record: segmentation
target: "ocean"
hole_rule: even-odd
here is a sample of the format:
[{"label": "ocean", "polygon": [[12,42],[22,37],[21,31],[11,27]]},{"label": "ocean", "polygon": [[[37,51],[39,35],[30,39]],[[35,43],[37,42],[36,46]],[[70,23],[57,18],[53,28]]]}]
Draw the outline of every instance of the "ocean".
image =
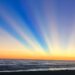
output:
[{"label": "ocean", "polygon": [[16,60],[8,59],[10,60],[6,59],[8,60],[4,59],[6,60],[1,59],[0,62],[0,72],[25,72],[29,71],[27,72],[34,71],[55,71],[59,70],[57,71],[62,70],[75,70],[75,61],[70,61],[56,60],[18,60],[14,59]]}]

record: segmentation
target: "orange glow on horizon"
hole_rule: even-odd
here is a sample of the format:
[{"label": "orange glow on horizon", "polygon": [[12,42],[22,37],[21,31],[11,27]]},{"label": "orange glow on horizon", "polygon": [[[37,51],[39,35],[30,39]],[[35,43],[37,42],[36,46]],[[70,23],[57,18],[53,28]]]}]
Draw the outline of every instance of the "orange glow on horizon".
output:
[{"label": "orange glow on horizon", "polygon": [[39,55],[33,54],[34,55],[30,54],[21,54],[23,55],[19,54],[21,55],[15,53],[13,54],[5,55],[1,54],[3,55],[0,54],[0,59],[26,59],[39,60],[73,60],[74,62],[75,58],[75,57],[65,56],[67,57],[63,56],[47,56],[41,55],[37,54]]}]

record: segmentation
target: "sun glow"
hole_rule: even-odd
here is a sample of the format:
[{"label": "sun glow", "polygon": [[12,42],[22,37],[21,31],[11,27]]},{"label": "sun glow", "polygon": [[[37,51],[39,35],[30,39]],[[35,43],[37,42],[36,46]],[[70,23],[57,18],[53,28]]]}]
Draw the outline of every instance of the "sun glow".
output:
[{"label": "sun glow", "polygon": [[[71,4],[71,2],[70,1],[70,5],[67,3],[63,1],[64,2],[55,1],[41,0],[37,2],[36,1],[32,1],[28,2],[29,1],[25,0],[26,2],[21,1],[16,3],[16,1],[12,1],[12,5],[11,2],[0,2],[0,36],[0,58],[9,59],[30,59],[53,60],[75,60],[75,22],[74,24],[75,18],[72,16],[75,15],[74,12],[75,9],[74,8],[72,5],[75,5],[74,2]],[[67,9],[72,8],[74,9],[69,10]],[[59,8],[58,6],[59,4]]]}]

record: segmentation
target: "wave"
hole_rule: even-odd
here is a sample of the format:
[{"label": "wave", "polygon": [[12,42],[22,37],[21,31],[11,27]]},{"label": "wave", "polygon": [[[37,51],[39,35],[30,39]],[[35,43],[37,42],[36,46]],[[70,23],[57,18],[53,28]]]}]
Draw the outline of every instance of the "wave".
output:
[{"label": "wave", "polygon": [[24,72],[37,71],[55,71],[68,70],[75,70],[75,67],[71,67],[73,68],[55,68],[43,69],[42,68],[38,69],[34,69],[22,70],[14,70],[8,71],[10,70],[0,71],[1,72]]}]

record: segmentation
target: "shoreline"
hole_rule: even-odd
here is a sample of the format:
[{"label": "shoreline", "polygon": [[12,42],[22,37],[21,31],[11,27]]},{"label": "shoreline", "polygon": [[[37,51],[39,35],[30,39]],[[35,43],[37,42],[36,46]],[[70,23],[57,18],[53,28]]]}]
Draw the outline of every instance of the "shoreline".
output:
[{"label": "shoreline", "polygon": [[0,71],[0,73],[5,73],[3,72],[7,73],[20,72],[38,72],[43,71],[41,72],[47,71],[51,71],[49,72],[54,71],[75,71],[75,67],[69,67],[67,68],[47,68],[43,69],[41,68],[37,69],[33,69],[23,70],[22,69],[18,70],[6,70]]},{"label": "shoreline", "polygon": [[67,74],[71,74],[71,75],[75,74],[75,70],[66,70],[62,71],[37,71],[25,72],[4,72],[0,73],[0,75],[55,75],[59,74],[60,75],[61,74],[66,75]]}]

